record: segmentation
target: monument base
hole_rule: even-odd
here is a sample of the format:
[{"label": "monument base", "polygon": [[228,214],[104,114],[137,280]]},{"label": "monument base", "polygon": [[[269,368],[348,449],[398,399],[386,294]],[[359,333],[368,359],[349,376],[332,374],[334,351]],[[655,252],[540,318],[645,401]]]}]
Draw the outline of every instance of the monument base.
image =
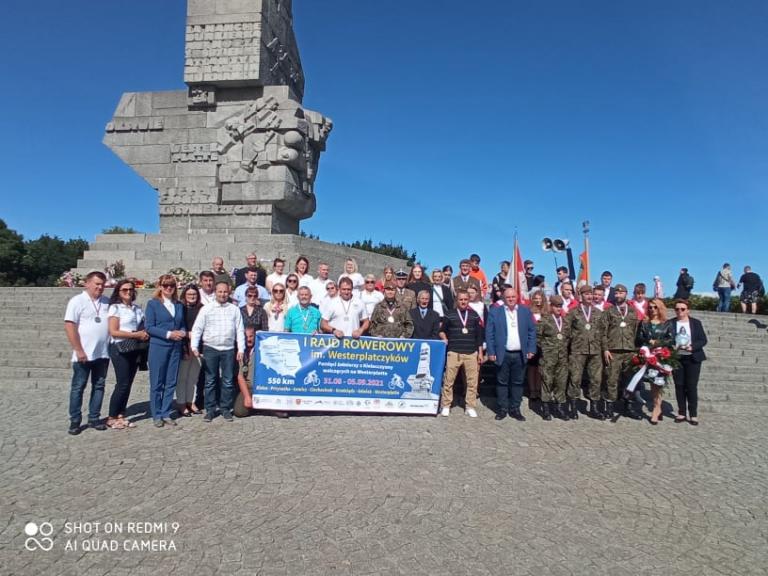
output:
[{"label": "monument base", "polygon": [[212,259],[217,256],[224,258],[226,270],[245,266],[245,258],[248,253],[255,252],[264,267],[269,271],[273,258],[280,257],[286,260],[286,272],[292,271],[297,257],[304,254],[311,262],[310,274],[314,275],[316,266],[319,261],[327,262],[331,268],[331,277],[335,279],[344,271],[344,260],[350,256],[356,259],[361,274],[372,273],[379,277],[385,265],[392,265],[395,269],[406,266],[406,261],[366,251],[355,249],[292,234],[274,234],[235,230],[230,232],[190,233],[183,232],[152,234],[116,234],[98,235],[72,272],[84,275],[93,269],[102,270],[118,260],[122,260],[127,276],[153,282],[161,275],[174,268],[180,267],[194,274],[210,269]]}]

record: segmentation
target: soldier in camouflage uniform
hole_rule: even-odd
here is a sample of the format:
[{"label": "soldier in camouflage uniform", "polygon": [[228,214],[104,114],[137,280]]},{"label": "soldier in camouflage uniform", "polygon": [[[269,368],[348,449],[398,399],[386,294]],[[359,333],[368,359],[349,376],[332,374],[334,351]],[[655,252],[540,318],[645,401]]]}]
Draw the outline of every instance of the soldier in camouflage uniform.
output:
[{"label": "soldier in camouflage uniform", "polygon": [[568,407],[566,403],[566,388],[568,380],[568,344],[569,334],[566,333],[565,324],[562,314],[563,299],[556,295],[550,298],[550,304],[551,314],[543,314],[537,326],[537,341],[541,349],[540,368],[542,377],[541,398],[545,420],[551,420],[550,412],[556,417],[565,420],[569,420]]},{"label": "soldier in camouflage uniform", "polygon": [[575,406],[576,400],[580,395],[580,386],[586,365],[589,385],[590,408],[589,416],[602,421],[604,417],[598,406],[601,395],[602,365],[603,356],[602,351],[602,312],[592,306],[593,293],[590,286],[582,286],[579,291],[581,295],[582,301],[580,305],[573,309],[566,315],[565,326],[570,336],[570,355],[569,366],[570,382],[567,393],[571,403],[571,417],[576,411]]},{"label": "soldier in camouflage uniform", "polygon": [[[607,370],[605,400],[605,417],[611,419],[614,415],[614,404],[618,399],[619,391],[623,390],[631,363],[631,358],[635,355],[636,337],[639,321],[635,308],[626,302],[627,288],[619,283],[615,288],[615,305],[607,309],[602,316],[603,322],[602,330],[604,357]],[[635,419],[640,417],[634,411],[631,403],[627,399],[625,409],[628,416]]]},{"label": "soldier in camouflage uniform", "polygon": [[409,312],[409,307],[400,303],[396,298],[396,290],[393,284],[388,283],[384,287],[384,300],[378,303],[375,307],[371,316],[369,330],[371,336],[389,338],[410,338],[413,332],[414,327],[412,319]]}]

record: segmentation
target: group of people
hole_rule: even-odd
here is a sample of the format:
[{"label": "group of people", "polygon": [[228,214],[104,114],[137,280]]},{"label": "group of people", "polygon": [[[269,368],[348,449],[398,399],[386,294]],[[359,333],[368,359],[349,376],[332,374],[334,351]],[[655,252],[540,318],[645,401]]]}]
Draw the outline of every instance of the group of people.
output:
[{"label": "group of people", "polygon": [[[645,299],[645,286],[636,284],[632,300],[627,300],[626,286],[611,286],[612,276],[606,270],[598,287],[581,287],[575,296],[572,282],[559,270],[554,296],[545,293],[543,277],[533,275],[533,262],[524,263],[531,290],[530,305],[523,305],[516,290],[507,284],[508,261],[489,284],[476,253],[461,261],[456,276],[450,265],[428,272],[417,263],[407,271],[385,267],[381,276],[361,274],[353,257],[347,259],[338,280],[331,279],[329,264],[320,261],[312,277],[308,258],[300,256],[289,273],[284,259],[275,258],[269,275],[259,264],[255,254],[248,254],[245,267],[228,273],[221,258],[214,258],[211,269],[200,272],[197,282],[180,287],[172,274],[162,275],[144,311],[136,302],[136,283],[129,278],[117,282],[109,299],[104,296],[105,275],[97,270],[87,275],[83,292],[69,300],[64,325],[72,349],[73,374],[70,393],[69,434],[82,432],[82,401],[89,377],[92,384],[87,423],[96,430],[132,428],[136,425],[125,413],[137,370],[148,369],[150,382],[149,412],[155,427],[177,426],[174,411],[182,418],[201,413],[206,423],[218,416],[229,422],[252,411],[250,369],[256,332],[329,333],[339,338],[368,336],[387,338],[441,339],[448,345],[439,414],[449,417],[453,401],[453,385],[461,370],[466,384],[465,412],[475,418],[481,365],[487,360],[496,366],[497,419],[525,420],[521,408],[525,380],[540,382],[542,418],[576,419],[583,380],[587,384],[592,418],[611,418],[630,371],[630,358],[639,345],[667,345],[678,349],[682,366],[673,373],[680,420],[697,424],[697,383],[706,337],[699,321],[689,317],[687,303],[681,299],[675,306],[676,318],[668,323],[662,299]],[[110,360],[117,378],[105,422],[100,416]],[[661,419],[661,385],[652,386],[654,406],[650,421],[655,424]],[[625,413],[637,418],[631,396],[625,402]],[[287,412],[274,412],[279,417],[289,417]]]}]

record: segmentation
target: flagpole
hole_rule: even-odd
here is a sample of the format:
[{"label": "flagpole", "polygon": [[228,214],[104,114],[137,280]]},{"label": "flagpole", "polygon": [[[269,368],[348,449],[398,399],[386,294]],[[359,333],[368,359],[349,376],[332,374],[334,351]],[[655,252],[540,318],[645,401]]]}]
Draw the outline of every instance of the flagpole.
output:
[{"label": "flagpole", "polygon": [[590,270],[590,253],[589,240],[590,222],[585,220],[582,224],[584,236],[584,248],[586,255],[586,279],[587,285],[591,285]]}]

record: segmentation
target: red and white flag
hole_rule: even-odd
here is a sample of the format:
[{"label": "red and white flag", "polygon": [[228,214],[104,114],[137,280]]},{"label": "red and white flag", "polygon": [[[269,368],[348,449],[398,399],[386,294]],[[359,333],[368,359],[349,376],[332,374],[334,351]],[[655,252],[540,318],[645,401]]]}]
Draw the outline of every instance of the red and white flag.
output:
[{"label": "red and white flag", "polygon": [[515,235],[513,259],[506,281],[506,283],[514,287],[518,295],[518,301],[524,304],[529,304],[529,288],[527,285],[527,280],[525,274],[524,261],[521,256],[517,237]]}]

